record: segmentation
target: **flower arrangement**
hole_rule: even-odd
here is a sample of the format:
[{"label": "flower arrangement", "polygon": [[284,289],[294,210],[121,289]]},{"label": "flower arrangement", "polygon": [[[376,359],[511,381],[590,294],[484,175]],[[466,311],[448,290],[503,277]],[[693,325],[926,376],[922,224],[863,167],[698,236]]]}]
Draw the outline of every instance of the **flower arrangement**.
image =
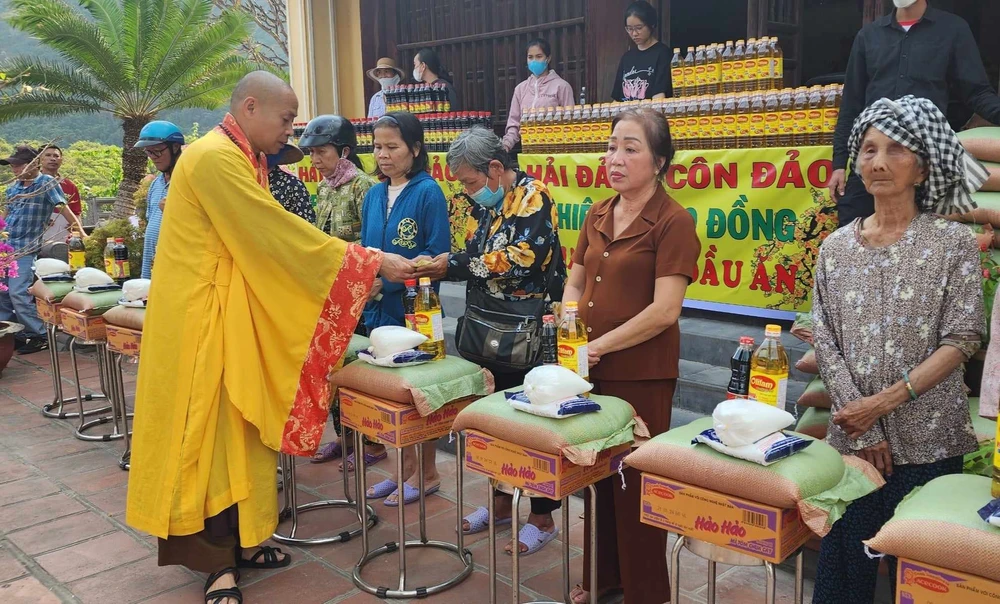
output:
[{"label": "flower arrangement", "polygon": [[17,256],[16,251],[8,242],[9,233],[6,230],[7,224],[1,216],[0,219],[0,291],[7,291],[7,287],[4,282],[9,278],[17,277],[18,273]]}]

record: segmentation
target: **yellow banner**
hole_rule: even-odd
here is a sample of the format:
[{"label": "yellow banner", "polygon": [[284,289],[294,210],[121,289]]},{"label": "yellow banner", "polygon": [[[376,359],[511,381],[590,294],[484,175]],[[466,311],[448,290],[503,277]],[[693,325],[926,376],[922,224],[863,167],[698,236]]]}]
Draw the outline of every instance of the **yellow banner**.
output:
[{"label": "yellow banner", "polygon": [[[677,152],[666,179],[667,192],[693,215],[702,247],[697,277],[687,291],[687,307],[779,318],[810,310],[814,267],[821,241],[836,228],[836,211],[825,187],[832,171],[830,147]],[[561,243],[568,261],[572,257],[583,221],[592,204],[614,196],[601,154],[545,155],[519,155],[521,169],[547,184],[558,206]]]},{"label": "yellow banner", "polygon": [[[836,228],[836,209],[825,188],[832,170],[831,149],[825,146],[782,149],[757,149],[677,152],[666,180],[667,191],[693,215],[703,248],[696,279],[688,289],[686,307],[781,318],[811,309],[812,269],[817,259],[820,242]],[[558,207],[561,244],[569,264],[584,220],[592,204],[614,196],[601,154],[531,155],[519,155],[520,168],[548,185]],[[464,250],[468,201],[459,194],[463,189],[447,168],[444,153],[431,153],[430,170],[449,203],[453,251]],[[309,156],[292,169],[303,180],[314,199],[320,176],[311,165]],[[373,172],[374,158],[369,154],[360,156],[367,172]]]}]

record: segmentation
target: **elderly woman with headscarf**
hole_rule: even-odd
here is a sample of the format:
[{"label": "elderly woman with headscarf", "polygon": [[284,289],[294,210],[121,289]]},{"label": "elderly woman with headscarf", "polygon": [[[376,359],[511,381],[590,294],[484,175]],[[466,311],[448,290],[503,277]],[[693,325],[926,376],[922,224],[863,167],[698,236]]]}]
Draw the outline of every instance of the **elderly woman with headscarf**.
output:
[{"label": "elderly woman with headscarf", "polygon": [[[851,163],[875,199],[875,215],[848,224],[825,240],[818,259],[813,306],[814,340],[820,371],[834,404],[827,442],[844,454],[855,455],[872,463],[887,479],[883,489],[853,503],[822,542],[813,602],[820,604],[870,604],[874,597],[879,560],[867,557],[862,541],[874,536],[908,492],[939,476],[962,472],[963,455],[977,449],[961,367],[979,348],[985,329],[978,247],[969,227],[939,217],[975,208],[970,196],[986,179],[986,170],[965,152],[945,118],[929,100],[907,96],[895,101],[883,99],[870,106],[856,121],[849,143]],[[895,559],[890,559],[890,577],[895,577]]]}]

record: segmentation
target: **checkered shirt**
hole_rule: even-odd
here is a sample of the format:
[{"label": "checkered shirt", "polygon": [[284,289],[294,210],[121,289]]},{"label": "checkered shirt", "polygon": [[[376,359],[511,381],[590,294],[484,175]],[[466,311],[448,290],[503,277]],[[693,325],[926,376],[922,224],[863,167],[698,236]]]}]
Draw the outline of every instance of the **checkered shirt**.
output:
[{"label": "checkered shirt", "polygon": [[927,99],[908,95],[895,101],[884,98],[869,106],[855,121],[848,144],[850,159],[849,163],[854,171],[858,170],[856,165],[862,140],[869,127],[874,127],[897,142],[927,160],[928,178],[925,184],[917,189],[917,204],[921,209],[943,215],[968,213],[977,207],[971,196],[990,177],[985,167],[967,153],[943,114],[934,103]]},{"label": "checkered shirt", "polygon": [[[16,250],[22,250],[26,248],[37,248],[42,244],[41,238],[49,224],[51,215],[56,207],[66,202],[61,186],[45,186],[55,179],[48,175],[41,174],[32,182],[27,184],[17,181],[6,189],[7,210],[5,218],[9,235],[9,243]],[[28,196],[12,201],[15,196],[26,195]],[[35,195],[30,194],[44,189],[48,189]]]}]

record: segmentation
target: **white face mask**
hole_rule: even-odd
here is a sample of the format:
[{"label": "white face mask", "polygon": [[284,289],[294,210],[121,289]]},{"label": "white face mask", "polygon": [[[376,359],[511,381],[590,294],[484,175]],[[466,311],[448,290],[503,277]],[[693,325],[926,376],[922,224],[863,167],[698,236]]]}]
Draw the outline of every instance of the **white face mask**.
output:
[{"label": "white face mask", "polygon": [[422,75],[423,75],[420,69],[421,68],[414,68],[413,73],[412,71],[413,78],[415,81],[420,82],[422,81]]},{"label": "white face mask", "polygon": [[911,6],[917,2],[917,0],[893,0],[894,5],[898,8],[907,8]]},{"label": "white face mask", "polygon": [[393,86],[397,85],[400,81],[400,77],[397,75],[389,78],[379,78],[378,80],[383,90],[384,89]]}]

